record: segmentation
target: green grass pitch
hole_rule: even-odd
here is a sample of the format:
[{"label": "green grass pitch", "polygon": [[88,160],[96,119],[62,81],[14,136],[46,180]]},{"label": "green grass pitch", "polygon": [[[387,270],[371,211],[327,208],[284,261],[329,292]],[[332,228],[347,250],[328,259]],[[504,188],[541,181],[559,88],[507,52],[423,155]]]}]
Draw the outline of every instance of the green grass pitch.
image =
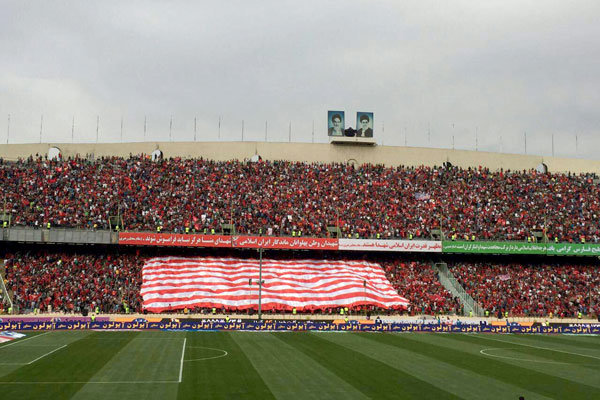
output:
[{"label": "green grass pitch", "polygon": [[0,398],[5,399],[242,399],[318,399],[414,398],[425,399],[519,399],[600,399],[600,337],[580,336],[428,334],[284,332],[132,332],[53,331],[28,333],[25,338],[0,345]]}]

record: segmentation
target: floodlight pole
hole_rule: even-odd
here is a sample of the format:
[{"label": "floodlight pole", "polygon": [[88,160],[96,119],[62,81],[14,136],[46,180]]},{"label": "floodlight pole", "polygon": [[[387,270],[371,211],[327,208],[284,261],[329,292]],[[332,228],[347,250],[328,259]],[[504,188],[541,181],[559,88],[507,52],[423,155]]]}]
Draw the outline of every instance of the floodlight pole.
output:
[{"label": "floodlight pole", "polygon": [[366,286],[367,286],[366,279],[363,279],[364,299],[365,304],[363,305],[365,312],[365,316],[367,312],[367,303]]},{"label": "floodlight pole", "polygon": [[337,230],[338,240],[341,235],[340,225],[339,224],[340,220],[339,213],[339,208],[336,208],[336,222]]},{"label": "floodlight pole", "polygon": [[42,139],[43,123],[43,115],[42,113],[40,123],[40,127],[39,142],[42,143]]},{"label": "floodlight pole", "polygon": [[428,144],[431,145],[431,136],[430,121],[428,124]]},{"label": "floodlight pole", "polygon": [[261,246],[259,249],[259,283],[258,281],[259,288],[258,309],[258,321],[262,320],[262,283],[263,285],[262,276],[262,259],[263,249]]}]

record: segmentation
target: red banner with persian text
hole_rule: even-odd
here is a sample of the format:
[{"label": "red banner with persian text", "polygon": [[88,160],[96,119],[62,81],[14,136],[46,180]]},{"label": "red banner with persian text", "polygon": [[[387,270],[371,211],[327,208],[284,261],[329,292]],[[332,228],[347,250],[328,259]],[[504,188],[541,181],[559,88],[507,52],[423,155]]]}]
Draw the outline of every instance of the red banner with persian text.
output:
[{"label": "red banner with persian text", "polygon": [[126,245],[161,246],[203,247],[232,247],[232,237],[223,235],[180,234],[154,233],[132,232],[119,232],[119,244]]},{"label": "red banner with persian text", "polygon": [[136,232],[119,232],[119,244],[126,245],[157,246],[203,247],[219,247],[252,248],[279,249],[325,250],[338,250],[338,240],[331,238],[313,238],[254,236],[236,236],[214,235],[187,234],[148,233]]},{"label": "red banner with persian text", "polygon": [[281,237],[259,236],[233,236],[233,247],[240,248],[254,248],[277,249],[292,249],[315,250],[338,250],[338,240],[334,238],[321,238],[299,237]]}]

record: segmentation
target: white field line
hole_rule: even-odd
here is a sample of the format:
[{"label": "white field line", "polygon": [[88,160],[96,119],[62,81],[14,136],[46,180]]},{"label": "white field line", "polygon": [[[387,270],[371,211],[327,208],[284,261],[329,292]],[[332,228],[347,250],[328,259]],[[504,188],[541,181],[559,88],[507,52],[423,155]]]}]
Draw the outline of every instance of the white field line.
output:
[{"label": "white field line", "polygon": [[181,383],[182,381],[182,375],[184,362],[184,358],[186,345],[187,338],[184,338],[184,340],[182,350],[180,365],[179,378],[178,382]]},{"label": "white field line", "polygon": [[[150,337],[142,337],[140,338],[136,337],[135,340],[137,341],[144,340],[167,341],[175,340],[179,341],[179,338],[172,338]],[[88,340],[95,340],[93,341],[104,340],[113,340],[111,341],[119,340],[123,340],[122,337],[94,337],[93,339],[91,338]],[[90,331],[100,332],[108,334],[115,333],[121,333],[124,331],[130,332],[135,331],[141,331],[139,330],[121,330],[112,332],[104,330],[92,330]]]},{"label": "white field line", "polygon": [[17,344],[22,343],[28,340],[34,339],[38,337],[43,336],[51,332],[49,331],[42,334],[37,335],[24,339],[20,340],[16,340],[6,345],[2,346],[0,346],[0,349],[4,348]]},{"label": "white field line", "polygon": [[49,352],[39,357],[28,363],[26,364],[29,365],[57,351],[66,347],[68,346],[66,344]]},{"label": "white field line", "polygon": [[500,350],[518,350],[518,348],[488,348],[480,350],[480,354],[485,355],[491,357],[506,359],[517,361],[524,361],[542,363],[554,364],[577,365],[577,364],[561,362],[549,361],[540,360],[528,359],[513,357],[497,355],[488,353],[489,351]]},{"label": "white field line", "polygon": [[202,361],[215,359],[224,357],[228,356],[228,352],[224,350],[220,349],[201,346],[189,346],[189,348],[199,348],[213,350],[218,351],[224,353],[217,356],[199,358],[195,359],[192,359],[184,360],[184,362],[189,362]]},{"label": "white field line", "polygon": [[61,384],[59,385],[68,384],[155,384],[180,383],[177,381],[44,381],[46,382],[36,381],[27,382],[21,381],[14,382],[0,382],[0,385],[21,385],[48,384]]},{"label": "white field line", "polygon": [[561,350],[550,348],[537,346],[509,341],[493,338],[486,337],[485,339],[493,340],[497,341],[514,345],[523,346],[539,349],[557,352],[563,353],[585,357],[600,360],[600,357],[593,356]]}]

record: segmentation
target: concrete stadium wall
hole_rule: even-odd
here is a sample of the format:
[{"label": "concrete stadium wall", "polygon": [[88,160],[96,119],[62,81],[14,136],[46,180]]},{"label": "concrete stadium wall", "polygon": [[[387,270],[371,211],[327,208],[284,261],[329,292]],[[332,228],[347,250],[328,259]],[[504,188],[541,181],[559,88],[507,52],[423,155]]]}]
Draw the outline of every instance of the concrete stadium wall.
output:
[{"label": "concrete stadium wall", "polygon": [[574,173],[593,172],[600,174],[600,161],[526,155],[443,149],[393,146],[368,146],[298,143],[238,142],[147,142],[143,143],[84,143],[80,144],[60,143],[26,144],[8,144],[0,145],[0,157],[9,160],[14,160],[37,154],[46,155],[51,147],[58,147],[64,157],[92,154],[96,157],[107,156],[117,156],[126,157],[132,154],[150,153],[157,149],[162,150],[164,157],[205,158],[217,160],[246,159],[256,154],[267,160],[282,160],[329,163],[354,161],[359,164],[368,163],[395,166],[401,165],[412,166],[425,165],[429,166],[440,165],[445,162],[464,168],[469,167],[485,166],[493,170],[505,169],[518,170],[527,170],[535,168],[541,163],[545,164],[550,172],[570,172]]}]

